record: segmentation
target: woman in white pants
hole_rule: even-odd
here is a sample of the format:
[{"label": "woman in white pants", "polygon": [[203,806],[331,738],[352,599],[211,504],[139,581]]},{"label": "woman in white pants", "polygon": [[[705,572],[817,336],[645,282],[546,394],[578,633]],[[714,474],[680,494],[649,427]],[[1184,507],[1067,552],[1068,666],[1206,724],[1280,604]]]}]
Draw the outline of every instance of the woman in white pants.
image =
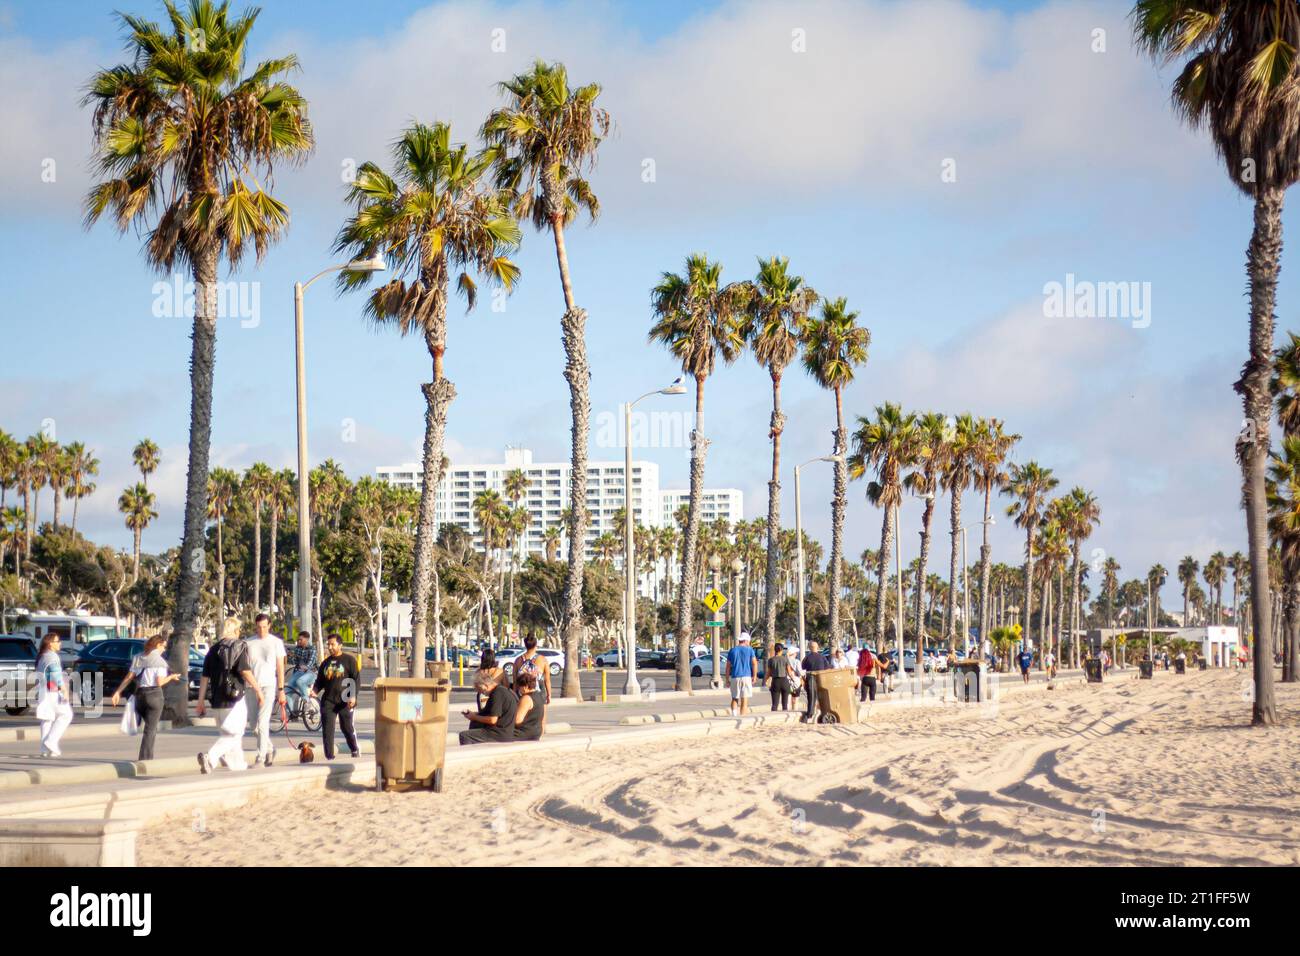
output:
[{"label": "woman in white pants", "polygon": [[41,726],[41,757],[61,757],[59,744],[63,735],[73,718],[71,701],[58,652],[61,646],[61,637],[56,633],[47,633],[41,643],[37,663],[37,672],[40,682],[36,714]]}]

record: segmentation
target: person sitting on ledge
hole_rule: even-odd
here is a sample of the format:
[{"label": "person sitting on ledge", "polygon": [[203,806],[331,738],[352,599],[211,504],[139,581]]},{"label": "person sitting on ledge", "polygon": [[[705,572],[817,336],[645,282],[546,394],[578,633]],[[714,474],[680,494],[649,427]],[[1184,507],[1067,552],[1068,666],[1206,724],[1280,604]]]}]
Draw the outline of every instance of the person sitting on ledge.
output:
[{"label": "person sitting on ledge", "polygon": [[491,742],[505,742],[513,740],[518,702],[514,693],[503,682],[503,675],[495,671],[480,671],[475,681],[475,689],[483,701],[477,713],[467,710],[462,713],[474,727],[459,734],[459,744],[464,745]]},{"label": "person sitting on ledge", "polygon": [[537,674],[530,672],[524,672],[519,674],[516,680],[518,691],[518,701],[515,719],[514,739],[526,741],[540,740],[544,729],[544,692],[537,687]]}]

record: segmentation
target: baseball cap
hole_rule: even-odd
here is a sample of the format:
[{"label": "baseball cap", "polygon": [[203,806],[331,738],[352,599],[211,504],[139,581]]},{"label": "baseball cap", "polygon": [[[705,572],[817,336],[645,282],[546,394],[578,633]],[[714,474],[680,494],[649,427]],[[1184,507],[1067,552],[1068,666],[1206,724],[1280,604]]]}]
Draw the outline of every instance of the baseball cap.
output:
[{"label": "baseball cap", "polygon": [[738,640],[743,643],[751,641],[751,637],[748,632],[742,631],[739,636]]}]

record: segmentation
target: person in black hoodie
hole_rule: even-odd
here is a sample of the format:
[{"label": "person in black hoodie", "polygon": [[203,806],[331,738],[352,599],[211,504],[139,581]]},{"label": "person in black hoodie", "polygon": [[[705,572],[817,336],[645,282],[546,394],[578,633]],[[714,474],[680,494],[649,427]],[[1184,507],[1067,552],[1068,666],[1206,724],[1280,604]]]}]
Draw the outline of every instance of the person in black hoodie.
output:
[{"label": "person in black hoodie", "polygon": [[360,756],[352,716],[359,688],[359,672],[356,660],[351,654],[343,655],[340,635],[332,633],[327,636],[326,645],[327,657],[320,663],[315,681],[309,693],[321,699],[322,737],[326,759],[332,760],[335,755],[335,726],[336,720],[341,728],[353,758]]},{"label": "person in black hoodie", "polygon": [[[820,651],[818,641],[808,641],[808,653],[801,664],[805,674],[810,675],[814,672],[831,669],[831,663]],[[810,677],[806,679],[807,707],[804,722],[812,721],[816,705],[816,680]]]},{"label": "person in black hoodie", "polygon": [[462,713],[470,722],[473,728],[459,733],[459,744],[464,745],[491,742],[512,741],[514,736],[518,699],[513,691],[502,682],[503,677],[497,673],[480,671],[476,681],[476,688],[483,701],[477,713],[467,710]]}]

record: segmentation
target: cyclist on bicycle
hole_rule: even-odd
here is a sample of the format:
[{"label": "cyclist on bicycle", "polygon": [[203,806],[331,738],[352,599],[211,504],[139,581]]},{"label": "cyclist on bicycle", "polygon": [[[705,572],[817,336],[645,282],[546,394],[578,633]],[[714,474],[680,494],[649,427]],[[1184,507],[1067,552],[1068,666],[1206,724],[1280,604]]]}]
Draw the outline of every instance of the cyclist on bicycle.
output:
[{"label": "cyclist on bicycle", "polygon": [[292,666],[292,670],[286,681],[287,688],[297,694],[300,700],[305,699],[316,677],[317,659],[317,652],[309,631],[303,630],[298,633],[296,646],[289,651],[289,662]]}]

